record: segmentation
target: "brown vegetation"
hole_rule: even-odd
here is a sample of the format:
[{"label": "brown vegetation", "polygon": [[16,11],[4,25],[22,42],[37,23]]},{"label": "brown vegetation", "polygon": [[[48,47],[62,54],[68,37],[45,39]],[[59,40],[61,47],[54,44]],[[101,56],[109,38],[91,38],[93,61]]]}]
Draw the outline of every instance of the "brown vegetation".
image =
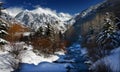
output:
[{"label": "brown vegetation", "polygon": [[67,45],[67,42],[65,41],[63,42],[59,40],[60,41],[54,41],[56,40],[52,41],[49,37],[47,38],[42,38],[38,37],[36,38],[37,37],[33,38],[31,42],[33,43],[31,44],[35,47],[34,48],[38,50],[42,53],[47,54],[51,54],[52,52],[52,54],[57,51],[62,50],[66,51],[65,50],[65,46]]},{"label": "brown vegetation", "polygon": [[44,35],[46,36],[42,35],[44,36],[39,35],[40,31],[38,34],[34,34],[35,33],[37,32],[33,32],[33,34],[32,33],[31,35],[26,37],[22,35],[26,32],[29,32],[29,29],[19,24],[11,24],[7,32],[8,32],[9,35],[5,36],[6,40],[10,42],[11,42],[15,43],[13,42],[23,41],[29,44],[32,44],[34,48],[35,49],[39,50],[41,53],[48,54],[54,53],[55,51],[64,50],[65,52],[65,47],[67,46],[68,42],[67,41],[63,41],[63,40],[60,35],[59,33],[55,34],[53,33],[52,35],[52,33],[49,35]]},{"label": "brown vegetation", "polygon": [[10,26],[7,32],[9,33],[7,34],[10,34],[5,37],[7,41],[12,42],[14,42],[19,41],[23,33],[28,31],[28,28],[25,27],[19,24],[14,24],[10,25]]}]

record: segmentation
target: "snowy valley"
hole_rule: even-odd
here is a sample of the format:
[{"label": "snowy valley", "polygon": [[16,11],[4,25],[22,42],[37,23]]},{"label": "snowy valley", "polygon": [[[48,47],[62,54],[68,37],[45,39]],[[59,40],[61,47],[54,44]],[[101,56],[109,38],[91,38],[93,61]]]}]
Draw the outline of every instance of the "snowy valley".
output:
[{"label": "snowy valley", "polygon": [[[2,10],[1,8],[0,21],[0,72],[119,72],[120,70],[120,9],[119,11],[120,5],[120,1],[118,0],[106,0],[102,2],[92,6],[87,9],[76,15],[71,15],[67,13],[60,12],[58,13],[54,10],[52,10],[48,8],[37,7],[36,9],[32,10],[25,9],[16,14],[12,15],[11,12],[9,15],[9,11],[8,9]],[[0,2],[1,6],[4,4]]]}]

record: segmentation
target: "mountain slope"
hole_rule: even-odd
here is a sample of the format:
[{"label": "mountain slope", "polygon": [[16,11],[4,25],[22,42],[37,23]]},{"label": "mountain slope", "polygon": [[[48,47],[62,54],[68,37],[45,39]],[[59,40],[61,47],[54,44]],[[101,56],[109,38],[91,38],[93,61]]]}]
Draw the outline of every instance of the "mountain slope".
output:
[{"label": "mountain slope", "polygon": [[[81,46],[87,48],[87,52],[88,52],[86,56],[88,56],[88,62],[90,62],[86,64],[90,65],[92,66],[88,69],[92,68],[93,72],[111,72],[120,71],[119,69],[120,65],[118,65],[119,63],[119,53],[115,53],[111,54],[111,51],[116,49],[120,47],[120,0],[106,0],[106,1],[99,4],[91,7],[81,13],[75,17],[76,22],[65,32],[66,40],[72,43],[77,42],[79,41],[81,44]],[[117,49],[116,51],[118,51]]]},{"label": "mountain slope", "polygon": [[[96,6],[96,5],[89,8],[81,13],[77,16],[75,18],[76,22],[65,32],[66,40],[72,43],[77,42],[81,42],[81,46],[87,48],[87,54],[91,63],[88,64],[94,65],[94,63],[98,61],[107,56],[109,57],[110,55],[110,51],[119,47],[120,45],[120,9],[119,11],[120,5],[120,0],[106,0],[106,1],[101,3]],[[98,68],[95,67],[96,71],[94,72],[98,72],[98,70],[103,70],[104,69],[108,67],[108,66],[106,66],[103,68],[101,69],[100,64],[103,67],[103,66],[100,62],[98,67],[97,65]],[[114,62],[112,59],[111,62],[109,63],[112,67],[111,63],[112,65]],[[117,65],[113,66],[117,68]],[[108,69],[108,70],[112,70],[112,68]],[[116,63],[119,64],[119,62]],[[113,72],[115,71],[110,71]],[[107,72],[109,71],[105,71]]]},{"label": "mountain slope", "polygon": [[119,13],[120,13],[118,9],[119,9],[119,2],[120,4],[119,0],[113,0],[115,1],[109,0],[107,0],[94,6],[92,6],[89,8],[80,13],[75,18],[75,23],[71,26],[72,27],[68,29],[65,33],[66,39],[71,42],[77,41],[79,37],[80,39],[82,34],[83,39],[85,38],[89,31],[91,27],[93,27],[96,34],[97,33],[98,33],[101,28],[103,25],[104,16],[106,12],[110,12],[111,13],[115,16],[118,16],[119,18]]},{"label": "mountain slope", "polygon": [[46,8],[46,9],[41,8],[37,8],[37,9],[29,11],[30,10],[26,10],[21,12],[17,15],[16,15],[15,19],[16,19],[20,22],[21,22],[27,26],[31,27],[31,28],[36,30],[41,26],[45,26],[45,28],[48,23],[54,25],[55,27],[56,25],[58,29],[63,32],[66,30],[66,24],[68,24],[67,20],[71,19],[73,17],[68,14],[62,13],[56,13],[56,12]]},{"label": "mountain slope", "polygon": [[[65,34],[68,41],[69,39],[70,42],[74,41],[73,42],[77,40],[78,40],[78,39],[80,36],[81,32],[84,33],[83,29],[85,29],[81,27],[82,24],[83,26],[86,22],[86,24],[93,19],[94,19],[95,16],[97,12],[99,7],[100,7],[102,3],[99,4],[95,5],[96,6],[91,6],[91,7],[85,10],[80,13],[74,18],[76,22],[72,25],[74,26],[71,26],[71,28],[67,30]],[[84,28],[86,29],[88,28]]]}]

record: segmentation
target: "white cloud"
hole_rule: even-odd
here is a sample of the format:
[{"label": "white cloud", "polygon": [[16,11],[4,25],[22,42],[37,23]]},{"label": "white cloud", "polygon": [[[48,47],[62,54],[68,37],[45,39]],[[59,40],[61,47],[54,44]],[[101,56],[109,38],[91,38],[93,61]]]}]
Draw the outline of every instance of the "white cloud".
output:
[{"label": "white cloud", "polygon": [[13,17],[14,17],[20,12],[24,10],[23,8],[15,7],[9,7],[11,8],[7,8],[4,12],[8,13],[10,15]]}]

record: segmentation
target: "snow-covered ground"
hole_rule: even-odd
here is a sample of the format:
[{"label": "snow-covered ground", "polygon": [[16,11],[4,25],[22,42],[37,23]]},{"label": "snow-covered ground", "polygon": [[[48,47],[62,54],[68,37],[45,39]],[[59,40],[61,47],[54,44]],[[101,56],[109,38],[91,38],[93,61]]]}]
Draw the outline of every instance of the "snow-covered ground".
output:
[{"label": "snow-covered ground", "polygon": [[13,57],[13,55],[7,52],[4,52],[0,51],[0,72],[10,72],[17,68],[18,66],[19,61]]},{"label": "snow-covered ground", "polygon": [[[46,58],[44,57],[42,56],[44,55],[38,56],[36,56],[35,53],[34,53],[31,51],[24,51],[26,52],[22,51],[24,52],[19,54],[21,54],[19,58],[23,59],[22,62],[22,63],[18,69],[17,68],[16,72],[49,72],[47,71],[52,72],[68,72],[66,71],[73,72],[78,72],[78,69],[79,68],[79,70],[84,71],[82,70],[87,70],[87,67],[84,63],[84,58],[83,60],[82,55],[86,54],[86,50],[81,48],[80,44],[76,43],[74,44],[67,49],[67,51],[70,51],[66,54],[63,53],[65,52],[58,51],[60,52],[55,52],[55,55],[51,55],[51,56]],[[80,62],[77,62],[76,64],[76,57],[78,60],[78,57]],[[78,68],[75,67],[73,67],[77,65],[78,67]],[[28,54],[25,54],[26,53]]]},{"label": "snow-covered ground", "polygon": [[90,68],[91,69],[97,71],[99,70],[99,66],[102,64],[104,64],[105,67],[109,69],[107,70],[111,70],[111,72],[120,72],[120,46],[119,48],[113,49],[111,52],[111,54],[95,62]]},{"label": "snow-covered ground", "polygon": [[59,57],[55,55],[52,55],[48,57],[44,57],[44,55],[39,56],[35,54],[32,50],[28,50],[24,51],[21,51],[19,55],[18,56],[19,59],[21,63],[25,63],[38,65],[39,63],[44,61],[48,62],[52,62],[57,60]]},{"label": "snow-covered ground", "polygon": [[55,52],[55,55],[50,55],[49,57],[45,57],[45,56],[41,54],[39,55],[33,51],[33,47],[30,45],[28,45],[23,42],[19,43],[18,43],[7,45],[4,46],[4,51],[10,51],[8,52],[17,51],[18,49],[19,53],[16,58],[19,59],[20,62],[23,63],[35,64],[35,65],[39,64],[39,63],[44,61],[48,62],[52,62],[58,59],[59,57],[56,55],[62,55],[60,54],[64,55],[64,52],[60,51],[59,52]]},{"label": "snow-covered ground", "polygon": [[[4,45],[2,49],[1,47],[2,50],[0,50],[0,72],[10,72],[14,70],[14,67],[17,67],[18,63],[24,63],[38,65],[40,63],[45,61],[48,62],[52,63],[52,62],[57,60],[58,59],[59,59],[58,55],[64,55],[64,52],[60,51],[55,53],[55,55],[50,55],[49,57],[45,57],[45,56],[41,54],[42,55],[39,55],[33,51],[33,47],[30,45],[28,45],[23,42],[19,43],[12,44]],[[12,53],[16,51],[20,52],[17,54],[19,55],[14,55],[16,54]]]},{"label": "snow-covered ground", "polygon": [[[28,45],[23,42],[19,43],[4,45],[2,49],[4,49],[0,51],[0,70],[3,70],[1,71],[0,72],[9,72],[14,70],[18,65],[18,63],[19,63],[25,64],[25,66],[24,65],[19,67],[22,68],[20,67],[24,68],[24,67],[26,68],[26,64],[29,64],[27,66],[30,68],[29,66],[33,65],[33,68],[36,68],[36,71],[39,66],[39,71],[44,72],[50,71],[59,72],[57,71],[62,72],[66,72],[67,68],[66,70],[67,67],[72,68],[74,68],[71,63],[75,63],[78,59],[80,61],[84,61],[85,60],[81,57],[85,54],[86,54],[86,50],[81,48],[80,44],[78,44],[76,43],[71,46],[66,50],[68,51],[65,55],[64,51],[59,51],[54,53],[56,54],[52,55],[48,56],[50,57],[45,57],[45,56],[39,53],[39,55],[37,52],[33,51],[33,47],[30,45]],[[19,52],[18,55],[16,55],[12,52],[14,52],[17,51]],[[81,65],[81,69],[82,67],[84,65]],[[26,72],[24,71],[19,71],[22,72]],[[55,62],[57,63],[52,63]]]}]

